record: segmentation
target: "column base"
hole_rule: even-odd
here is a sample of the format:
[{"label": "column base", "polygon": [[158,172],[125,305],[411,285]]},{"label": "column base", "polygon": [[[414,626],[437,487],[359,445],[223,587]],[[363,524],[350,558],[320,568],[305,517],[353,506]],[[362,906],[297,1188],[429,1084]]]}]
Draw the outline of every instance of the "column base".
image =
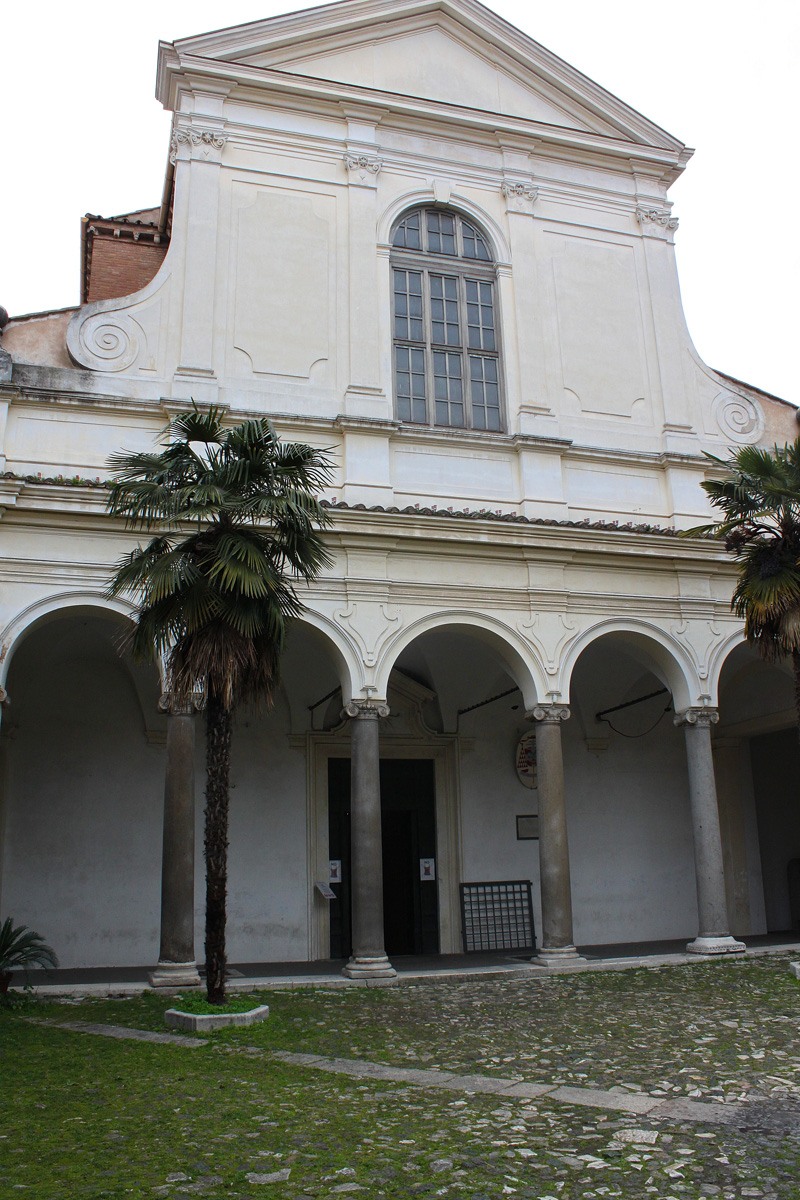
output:
[{"label": "column base", "polygon": [[545,967],[578,965],[588,961],[580,955],[574,945],[564,947],[542,947],[535,956],[530,959],[531,963]]},{"label": "column base", "polygon": [[154,988],[174,988],[200,986],[201,982],[195,961],[180,963],[175,963],[160,960],[154,971],[149,973],[150,985]]},{"label": "column base", "polygon": [[729,935],[716,937],[707,937],[699,936],[685,946],[688,953],[711,956],[730,954],[741,954],[746,952],[746,944]]},{"label": "column base", "polygon": [[378,957],[353,957],[342,970],[343,976],[353,980],[364,981],[375,986],[393,986],[397,980],[397,973],[386,955]]}]

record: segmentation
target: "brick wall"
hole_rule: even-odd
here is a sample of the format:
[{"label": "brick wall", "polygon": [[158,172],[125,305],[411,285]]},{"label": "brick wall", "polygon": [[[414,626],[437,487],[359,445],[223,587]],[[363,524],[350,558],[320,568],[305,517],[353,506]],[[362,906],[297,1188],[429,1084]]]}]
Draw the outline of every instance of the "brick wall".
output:
[{"label": "brick wall", "polygon": [[95,234],[93,239],[87,302],[106,300],[129,295],[143,287],[154,277],[166,253],[167,244],[157,244],[110,236],[105,237]]}]

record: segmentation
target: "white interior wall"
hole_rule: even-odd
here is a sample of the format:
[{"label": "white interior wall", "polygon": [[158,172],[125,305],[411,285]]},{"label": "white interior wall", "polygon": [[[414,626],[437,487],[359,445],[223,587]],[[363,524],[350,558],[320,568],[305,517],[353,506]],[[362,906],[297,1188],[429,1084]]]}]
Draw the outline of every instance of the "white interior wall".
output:
[{"label": "white interior wall", "polygon": [[3,914],[38,931],[56,951],[64,968],[154,963],[158,956],[164,746],[146,741],[142,712],[125,665],[108,657],[108,642],[88,625],[79,646],[68,642],[62,655],[50,636],[32,634],[13,660],[9,680],[14,726],[10,756],[9,798],[4,851]]},{"label": "white interior wall", "polygon": [[[235,722],[232,747],[227,951],[230,962],[303,961],[310,957],[306,839],[306,772],[304,747],[294,748],[289,745],[290,721],[285,695],[279,693],[271,713],[242,711]],[[200,893],[197,918],[198,946],[201,950],[204,915],[204,865],[202,859],[202,805],[203,775],[198,775],[198,846],[200,851],[196,873]]]}]

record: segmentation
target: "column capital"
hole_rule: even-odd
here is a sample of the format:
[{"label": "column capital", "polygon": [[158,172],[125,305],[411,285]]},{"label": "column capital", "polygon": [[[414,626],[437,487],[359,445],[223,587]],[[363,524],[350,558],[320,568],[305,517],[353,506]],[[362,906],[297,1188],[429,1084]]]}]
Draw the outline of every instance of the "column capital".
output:
[{"label": "column capital", "polygon": [[202,710],[205,706],[206,699],[203,692],[194,692],[184,697],[178,697],[175,693],[166,692],[161,694],[158,703],[159,710],[170,715],[192,715],[197,711]]},{"label": "column capital", "polygon": [[342,710],[342,718],[376,720],[388,717],[390,713],[390,708],[384,701],[373,699],[352,699]]},{"label": "column capital", "polygon": [[674,722],[675,726],[709,727],[719,722],[719,713],[717,709],[704,707],[691,707],[675,715]]},{"label": "column capital", "polygon": [[545,704],[536,706],[532,709],[525,712],[525,719],[540,723],[549,724],[557,724],[568,719],[571,716],[569,706],[562,704]]}]

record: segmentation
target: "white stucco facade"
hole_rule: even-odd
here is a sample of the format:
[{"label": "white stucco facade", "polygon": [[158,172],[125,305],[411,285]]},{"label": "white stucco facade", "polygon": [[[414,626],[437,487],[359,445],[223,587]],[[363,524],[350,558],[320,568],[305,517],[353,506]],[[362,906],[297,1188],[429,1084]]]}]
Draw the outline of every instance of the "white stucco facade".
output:
[{"label": "white stucco facade", "polygon": [[[393,714],[381,723],[381,757],[435,761],[436,879],[440,951],[461,950],[459,886],[463,881],[530,879],[540,926],[538,842],[516,839],[516,816],[537,812],[537,795],[517,778],[515,750],[535,706],[569,705],[563,748],[575,942],[588,945],[694,936],[698,918],[686,748],[672,711],[719,709],[713,737],[730,925],[737,936],[788,927],[795,919],[786,869],[800,854],[794,744],[779,735],[793,725],[790,676],[754,660],[729,609],[735,570],[720,548],[674,535],[710,516],[700,484],[730,447],[794,440],[795,408],[709,369],[698,357],[683,319],[674,254],[677,223],[667,193],[692,151],[472,0],[355,0],[159,46],[157,96],[175,116],[163,211],[171,232],[168,254],[152,283],[131,296],[9,322],[1,343],[10,356],[0,387],[1,681],[11,702],[3,711],[0,908],[44,933],[68,966],[151,964],[157,959],[165,724],[156,673],[123,661],[113,643],[127,606],[103,599],[110,570],[133,538],[104,512],[108,454],[150,447],[169,417],[195,402],[222,406],[229,420],[268,415],[281,435],[332,450],[332,566],[303,597],[309,612],[293,633],[274,710],[240,717],[235,736],[229,907],[231,961],[302,960],[330,955],[329,909],[313,885],[329,876],[328,761],[349,754],[343,702],[386,700]],[[395,380],[392,295],[397,223],[412,210],[458,214],[483,236],[494,293],[501,395],[498,431],[400,420]],[[667,693],[620,712],[615,729],[595,714],[665,688]]]}]

